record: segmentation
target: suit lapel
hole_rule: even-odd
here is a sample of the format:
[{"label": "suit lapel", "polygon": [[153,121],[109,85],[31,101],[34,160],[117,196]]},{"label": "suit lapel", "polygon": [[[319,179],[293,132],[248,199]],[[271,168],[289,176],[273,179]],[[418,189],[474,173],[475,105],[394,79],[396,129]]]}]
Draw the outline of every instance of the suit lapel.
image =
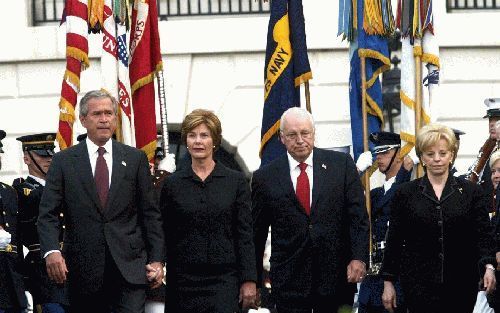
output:
[{"label": "suit lapel", "polygon": [[325,177],[324,177],[327,167],[323,160],[320,150],[314,148],[313,161],[313,188],[312,192],[311,211],[311,215],[314,210],[320,194],[321,190],[321,183],[325,181]]},{"label": "suit lapel", "polygon": [[124,157],[124,153],[122,147],[113,140],[112,145],[113,149],[112,154],[113,161],[111,182],[108,196],[107,205],[107,209],[112,204],[120,188],[119,187],[121,181],[122,181],[125,171],[124,171],[126,164]]},{"label": "suit lapel", "polygon": [[282,157],[281,157],[277,163],[276,172],[277,170],[276,177],[281,177],[278,179],[280,187],[284,193],[284,194],[288,196],[298,209],[305,214],[304,209],[298,200],[296,196],[290,174],[290,166],[289,166],[287,154],[286,154]]},{"label": "suit lapel", "polygon": [[84,139],[81,143],[79,143],[74,151],[75,163],[76,164],[80,165],[75,167],[82,184],[84,188],[94,202],[97,207],[102,207],[99,200],[95,183],[89,158],[87,146]]}]

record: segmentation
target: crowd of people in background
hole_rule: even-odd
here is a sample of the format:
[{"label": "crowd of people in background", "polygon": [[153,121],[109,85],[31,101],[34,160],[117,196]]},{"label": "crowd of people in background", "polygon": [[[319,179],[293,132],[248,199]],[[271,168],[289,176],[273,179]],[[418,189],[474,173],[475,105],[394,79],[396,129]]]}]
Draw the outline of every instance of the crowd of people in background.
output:
[{"label": "crowd of people in background", "polygon": [[[269,311],[283,313],[350,312],[357,292],[358,312],[472,312],[482,302],[488,310],[500,309],[500,293],[496,291],[496,269],[500,259],[500,226],[498,221],[500,170],[500,151],[496,145],[484,164],[477,183],[457,173],[454,163],[458,153],[461,131],[434,122],[425,126],[417,133],[415,148],[402,158],[399,134],[383,131],[370,134],[373,149],[362,154],[355,163],[349,154],[315,147],[315,126],[312,114],[301,108],[290,108],[281,116],[279,138],[287,152],[254,172],[250,184],[242,173],[229,169],[213,156],[222,143],[222,124],[212,111],[198,109],[186,115],[181,127],[181,138],[190,157],[173,173],[154,175],[144,152],[113,140],[113,134],[117,126],[117,101],[106,91],[89,91],[79,102],[80,121],[87,131],[87,136],[68,149],[55,153],[55,133],[33,134],[19,137],[29,176],[15,180],[11,186],[0,182],[0,313],[23,313],[31,302],[35,312],[54,313],[74,312],[131,313],[158,310],[146,305],[158,301],[163,312],[229,313],[255,310],[264,305]],[[384,176],[384,184],[370,191],[371,209],[367,210],[360,176],[376,167]],[[500,104],[493,103],[487,110],[491,140],[500,143]],[[6,134],[0,129],[0,154]]]}]

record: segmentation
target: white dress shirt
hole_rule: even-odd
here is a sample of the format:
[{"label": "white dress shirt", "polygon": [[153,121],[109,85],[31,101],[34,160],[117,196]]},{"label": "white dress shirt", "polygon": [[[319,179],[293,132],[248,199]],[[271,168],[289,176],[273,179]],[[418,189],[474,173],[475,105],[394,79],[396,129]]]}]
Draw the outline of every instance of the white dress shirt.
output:
[{"label": "white dress shirt", "polygon": [[[287,151],[287,154],[289,163],[291,180],[292,180],[294,191],[296,192],[297,179],[300,174],[300,170],[299,166],[300,162],[296,161]],[[310,190],[309,189],[309,194],[310,206],[312,202],[313,179],[313,153],[311,150],[311,153],[308,158],[303,162],[307,164],[306,172],[308,177]]]},{"label": "white dress shirt", "polygon": [[[87,148],[93,176],[95,176],[95,172],[96,164],[98,156],[98,150],[99,146],[94,143],[87,137],[86,140]],[[104,147],[106,151],[103,156],[106,162],[108,168],[109,178],[109,185],[111,184],[112,170],[113,161],[112,154],[112,141],[110,138],[103,147]]]},{"label": "white dress shirt", "polygon": [[396,176],[394,176],[388,180],[385,181],[383,187],[384,185],[384,194],[391,188],[396,179]]}]

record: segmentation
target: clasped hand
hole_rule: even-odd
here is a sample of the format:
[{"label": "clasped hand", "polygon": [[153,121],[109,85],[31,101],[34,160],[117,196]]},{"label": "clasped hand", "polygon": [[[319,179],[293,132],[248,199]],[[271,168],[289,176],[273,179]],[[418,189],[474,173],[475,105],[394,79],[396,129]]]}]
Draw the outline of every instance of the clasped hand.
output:
[{"label": "clasped hand", "polygon": [[153,262],[146,265],[146,275],[147,279],[150,284],[151,289],[158,288],[162,284],[164,276],[163,265],[159,262]]}]

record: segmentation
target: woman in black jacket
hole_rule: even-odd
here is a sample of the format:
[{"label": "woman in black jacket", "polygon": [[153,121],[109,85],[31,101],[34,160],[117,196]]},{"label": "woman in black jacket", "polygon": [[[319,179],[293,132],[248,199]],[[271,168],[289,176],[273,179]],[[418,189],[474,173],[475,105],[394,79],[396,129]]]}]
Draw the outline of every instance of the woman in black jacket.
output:
[{"label": "woman in black jacket", "polygon": [[187,115],[182,123],[181,136],[191,156],[191,164],[167,177],[161,192],[160,205],[163,214],[166,245],[167,292],[166,297],[166,312],[181,312],[232,313],[239,310],[238,303],[244,308],[254,306],[256,299],[256,270],[252,228],[250,190],[247,182],[243,174],[229,169],[213,159],[214,150],[221,144],[221,124],[216,115],[209,111],[198,109]]},{"label": "woman in black jacket", "polygon": [[437,124],[430,124],[422,128],[417,136],[416,151],[425,170],[423,177],[402,185],[393,198],[386,251],[381,271],[384,278],[383,302],[386,309],[392,311],[396,302],[396,296],[392,282],[396,277],[400,278],[409,312],[463,312],[472,313],[477,294],[480,277],[484,277],[479,287],[491,292],[495,287],[495,274],[496,262],[488,214],[489,200],[479,186],[449,174],[457,152],[456,138],[450,128]]}]

